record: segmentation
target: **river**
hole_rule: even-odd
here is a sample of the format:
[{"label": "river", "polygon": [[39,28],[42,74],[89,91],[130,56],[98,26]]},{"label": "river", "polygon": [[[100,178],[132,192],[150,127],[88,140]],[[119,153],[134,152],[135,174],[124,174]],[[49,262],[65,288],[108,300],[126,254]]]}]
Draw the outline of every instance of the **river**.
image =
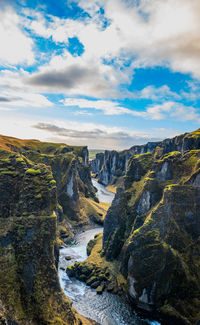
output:
[{"label": "river", "polygon": [[103,185],[98,183],[95,179],[92,179],[93,186],[97,188],[97,195],[100,202],[104,202],[109,203],[111,204],[113,199],[114,199],[114,194],[106,189]]},{"label": "river", "polygon": [[[69,278],[65,271],[68,265],[73,265],[77,261],[83,261],[87,258],[86,249],[87,244],[90,239],[94,238],[95,234],[103,232],[103,227],[97,227],[77,234],[73,242],[66,247],[60,250],[59,269],[59,277],[61,286],[67,296],[69,297],[77,311],[84,316],[94,320],[101,325],[145,325],[149,324],[154,325],[159,325],[159,322],[154,322],[140,318],[131,308],[128,304],[126,304],[120,297],[104,291],[102,295],[96,295],[96,290],[89,287],[84,283],[74,278]],[[113,193],[107,191],[105,187],[93,180],[93,184],[97,189],[97,195],[100,201],[111,203],[114,197]]]}]

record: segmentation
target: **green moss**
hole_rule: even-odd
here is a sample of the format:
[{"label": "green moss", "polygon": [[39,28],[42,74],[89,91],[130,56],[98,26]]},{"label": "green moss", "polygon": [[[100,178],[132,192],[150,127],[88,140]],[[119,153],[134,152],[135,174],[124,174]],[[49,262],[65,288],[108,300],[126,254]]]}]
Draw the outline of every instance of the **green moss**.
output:
[{"label": "green moss", "polygon": [[24,159],[20,157],[18,158],[16,158],[16,162],[20,162],[23,163],[24,161]]},{"label": "green moss", "polygon": [[56,181],[55,180],[51,180],[50,183],[52,185],[56,185]]},{"label": "green moss", "polygon": [[179,158],[181,157],[181,153],[178,151],[173,151],[169,153],[164,155],[165,156],[161,157],[163,158],[158,161],[163,162],[167,160]]},{"label": "green moss", "polygon": [[41,196],[43,195],[39,194],[34,197],[37,199],[41,199],[43,197]]},{"label": "green moss", "polygon": [[26,174],[34,176],[36,175],[40,175],[41,174],[41,170],[39,169],[35,169],[29,168],[31,169],[26,170]]},{"label": "green moss", "polygon": [[2,175],[15,176],[16,174],[17,173],[9,170],[4,170],[6,169],[0,171],[0,172]]},{"label": "green moss", "polygon": [[199,138],[200,138],[200,129],[197,129],[196,131],[189,133],[185,135],[184,139],[191,138],[196,138],[194,139]]}]

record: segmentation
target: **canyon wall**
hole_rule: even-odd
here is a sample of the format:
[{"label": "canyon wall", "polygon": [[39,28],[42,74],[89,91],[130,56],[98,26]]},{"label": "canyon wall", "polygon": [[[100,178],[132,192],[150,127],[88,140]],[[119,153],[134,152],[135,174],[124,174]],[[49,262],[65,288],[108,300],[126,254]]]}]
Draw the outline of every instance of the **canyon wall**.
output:
[{"label": "canyon wall", "polygon": [[182,138],[180,150],[167,153],[157,156],[156,152],[139,154],[130,158],[122,186],[118,190],[112,205],[105,218],[103,240],[103,255],[112,263],[118,260],[120,272],[126,280],[126,292],[132,304],[142,310],[156,314],[167,324],[197,324],[200,319],[200,299],[199,295],[200,289],[200,276],[199,272],[200,262],[200,150],[195,150],[199,147],[200,135],[198,131],[190,136],[177,137],[178,140]]},{"label": "canyon wall", "polygon": [[99,182],[106,186],[114,182],[121,176],[125,175],[129,158],[134,155],[146,153],[148,152],[153,153],[157,152],[157,155],[161,156],[172,151],[179,151],[183,153],[188,150],[196,149],[200,149],[200,140],[198,135],[197,137],[197,130],[196,132],[188,133],[169,139],[157,142],[149,142],[144,145],[140,145],[132,146],[130,149],[119,152],[115,151],[105,151],[105,153],[101,153],[97,154],[95,159],[91,162],[92,173],[95,174]]},{"label": "canyon wall", "polygon": [[80,226],[89,223],[86,211],[81,211],[82,200],[95,196],[95,191],[92,185],[88,163],[88,155],[87,148],[77,147],[33,141],[26,141],[0,136],[0,143],[0,260],[1,264],[0,275],[0,324],[4,325],[49,324],[65,325],[74,324],[91,324],[88,320],[83,319],[72,307],[71,303],[61,290],[56,269],[58,258],[58,244],[61,239],[67,238],[70,234],[70,228],[67,223],[69,220]]}]

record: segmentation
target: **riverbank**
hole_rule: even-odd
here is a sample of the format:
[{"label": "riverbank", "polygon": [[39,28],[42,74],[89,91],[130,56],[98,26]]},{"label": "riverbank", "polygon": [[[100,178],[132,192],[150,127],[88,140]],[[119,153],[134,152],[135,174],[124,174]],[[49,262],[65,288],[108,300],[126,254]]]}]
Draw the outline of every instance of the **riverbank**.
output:
[{"label": "riverbank", "polygon": [[[60,249],[60,256],[58,268],[59,277],[61,286],[67,297],[69,297],[72,302],[73,306],[80,314],[93,320],[102,325],[140,325],[153,324],[157,325],[158,323],[154,322],[154,323],[139,317],[135,311],[119,296],[106,291],[99,295],[96,293],[96,289],[91,288],[84,283],[75,278],[69,278],[66,272],[67,267],[75,264],[75,262],[83,262],[88,258],[86,250],[87,243],[96,236],[95,235],[103,232],[103,227],[97,227],[85,230],[76,233],[73,241],[66,247]],[[93,184],[97,189],[97,197],[107,203],[112,201],[114,194],[109,192],[104,186],[93,180]]]},{"label": "riverbank", "polygon": [[98,295],[95,290],[75,278],[69,278],[66,273],[67,266],[72,265],[76,262],[82,262],[87,259],[86,246],[89,240],[93,239],[96,234],[103,231],[102,226],[79,233],[75,235],[74,241],[67,247],[60,250],[59,273],[60,283],[63,290],[70,299],[74,307],[80,314],[93,320],[102,325],[142,325],[153,324],[147,320],[140,318],[122,298],[109,292],[105,292],[101,295]]}]

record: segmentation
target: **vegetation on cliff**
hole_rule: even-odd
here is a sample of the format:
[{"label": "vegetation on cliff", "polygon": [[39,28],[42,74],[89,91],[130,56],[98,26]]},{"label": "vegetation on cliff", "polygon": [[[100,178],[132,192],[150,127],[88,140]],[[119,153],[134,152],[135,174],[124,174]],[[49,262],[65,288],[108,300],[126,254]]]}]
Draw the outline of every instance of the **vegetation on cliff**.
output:
[{"label": "vegetation on cliff", "polygon": [[[67,225],[64,217],[70,218],[69,210],[73,211],[73,216],[77,217],[73,207],[74,201],[79,202],[86,197],[95,197],[95,192],[92,185],[87,164],[87,151],[83,148],[73,148],[63,145],[44,143],[37,141],[25,141],[1,136],[0,147],[0,259],[1,266],[0,273],[0,323],[21,325],[32,324],[61,324],[87,324],[91,323],[77,314],[60,288],[56,267],[58,252],[57,239],[58,229],[66,234]],[[68,204],[62,202],[62,193],[68,194]],[[76,212],[81,216],[81,211]],[[80,223],[84,222],[80,217]]]},{"label": "vegetation on cliff", "polygon": [[[105,218],[102,249],[99,238],[94,239],[88,246],[89,258],[84,262],[74,266],[71,271],[79,278],[90,284],[90,279],[105,289],[109,286],[111,280],[113,287],[113,292],[121,293],[121,288],[134,306],[157,317],[163,323],[196,325],[200,319],[200,276],[199,272],[200,250],[200,164],[200,141],[199,130],[186,134],[162,142],[133,147],[133,155],[126,164],[127,172],[121,179],[121,186],[117,191],[114,201]],[[97,158],[94,167],[101,166],[100,176],[104,175],[105,183],[109,183],[116,171],[115,167],[120,163],[114,157],[122,158],[111,152],[107,156],[107,163],[102,153]],[[98,274],[102,273],[107,265],[110,271],[109,278],[101,280]],[[81,271],[86,268],[91,270],[83,276]],[[120,286],[119,278],[124,280]],[[94,260],[98,261],[94,266]],[[111,174],[106,176],[105,172]]]},{"label": "vegetation on cliff", "polygon": [[[72,147],[65,144],[61,144],[42,142],[35,140],[21,140],[4,136],[0,136],[0,149],[10,152],[18,153],[18,159],[25,159],[28,161],[33,162],[37,167],[40,164],[48,166],[52,173],[51,185],[56,186],[58,205],[57,213],[59,217],[59,229],[61,239],[65,241],[73,235],[69,223],[76,227],[86,226],[93,222],[101,220],[101,214],[98,212],[94,203],[99,201],[96,197],[95,190],[92,184],[91,179],[88,161],[88,151],[86,147]],[[35,175],[40,172],[38,167],[36,168],[30,168],[26,173],[30,175]],[[93,207],[93,214],[89,212]],[[5,172],[8,173],[12,171],[8,170]]]},{"label": "vegetation on cliff", "polygon": [[92,173],[97,177],[99,182],[105,185],[120,184],[123,180],[123,176],[127,173],[128,160],[134,155],[142,154],[146,153],[150,153],[154,154],[158,158],[164,155],[173,151],[177,151],[183,153],[190,150],[200,149],[200,139],[199,135],[200,133],[199,129],[193,132],[188,133],[169,139],[163,141],[155,142],[149,142],[143,145],[136,145],[131,147],[130,149],[119,152],[115,151],[109,151],[107,150],[103,153],[97,153],[95,158],[91,162]]},{"label": "vegetation on cliff", "polygon": [[128,295],[132,302],[141,309],[157,313],[157,316],[167,320],[169,324],[197,324],[200,318],[199,310],[200,306],[200,277],[199,273],[200,249],[199,241],[200,231],[200,209],[199,205],[200,199],[200,166],[199,162],[200,156],[200,150],[191,150],[184,153],[173,151],[162,156],[150,153],[133,156],[129,161],[127,174],[124,179],[123,191],[119,189],[114,201],[106,216],[105,221],[103,243],[104,254],[107,259],[113,261],[118,260],[120,264],[120,271],[126,279]]},{"label": "vegetation on cliff", "polygon": [[[89,243],[87,249],[89,257],[85,262],[69,267],[67,273],[71,276],[75,276],[97,290],[101,294],[105,289],[128,297],[129,301],[140,309],[153,314],[167,324],[179,324],[196,325],[200,319],[200,271],[200,144],[199,129],[195,132],[142,147],[145,152],[141,153],[138,145],[134,153],[126,163],[126,174],[120,177],[121,186],[117,190],[114,200],[105,217],[103,239],[101,234]],[[18,324],[66,324],[79,324],[81,321],[60,289],[56,271],[56,242],[57,218],[59,222],[59,231],[62,239],[69,238],[71,229],[65,222],[69,222],[74,226],[87,224],[90,220],[102,223],[107,206],[98,203],[89,173],[87,153],[84,148],[73,148],[63,145],[41,144],[37,145],[37,141],[25,141],[4,139],[0,152],[0,214],[1,222],[0,245],[2,270],[0,275],[4,280],[0,285],[0,319],[14,320]],[[111,168],[107,165],[107,172],[112,174],[117,157],[115,153],[111,160]],[[109,175],[104,175],[107,183],[109,183]]]}]

